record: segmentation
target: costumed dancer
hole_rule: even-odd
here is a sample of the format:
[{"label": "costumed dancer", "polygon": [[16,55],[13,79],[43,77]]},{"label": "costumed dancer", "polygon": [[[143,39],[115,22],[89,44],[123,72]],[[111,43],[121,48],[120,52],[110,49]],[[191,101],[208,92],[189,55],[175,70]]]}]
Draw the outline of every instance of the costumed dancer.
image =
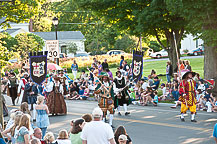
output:
[{"label": "costumed dancer", "polygon": [[99,94],[98,104],[101,109],[102,109],[103,113],[103,120],[104,122],[107,114],[107,110],[108,111],[110,112],[109,119],[109,124],[110,124],[112,128],[114,128],[112,124],[113,121],[114,111],[115,113],[114,108],[114,102],[113,100],[114,96],[112,84],[110,83],[109,76],[108,77],[107,73],[101,73],[100,78],[101,76],[101,82],[97,81],[96,80],[97,86],[94,93]]},{"label": "costumed dancer", "polygon": [[62,70],[60,73],[60,83],[61,83],[63,87],[63,92],[64,90],[63,95],[65,98],[68,94],[69,84],[66,77],[65,78],[64,73]]},{"label": "costumed dancer", "polygon": [[115,99],[114,101],[115,105],[115,109],[116,107],[118,111],[118,115],[122,116],[121,115],[120,110],[120,106],[123,106],[124,107],[125,115],[129,115],[131,113],[127,111],[127,107],[130,103],[130,100],[129,93],[127,92],[127,88],[129,87],[126,86],[127,82],[125,78],[126,77],[123,77],[120,71],[117,71],[116,74],[116,76],[113,82],[114,86]]},{"label": "costumed dancer", "polygon": [[[36,84],[32,82],[30,78],[29,77],[29,81],[25,86],[25,90],[27,98],[28,104],[30,110],[33,110],[33,116],[32,114],[33,118],[33,121],[37,120],[36,119],[36,110],[35,108],[37,100],[38,93],[38,89]],[[33,109],[32,107],[33,105]]]},{"label": "costumed dancer", "polygon": [[196,82],[192,79],[195,75],[196,74],[195,72],[191,72],[187,70],[183,70],[182,73],[182,80],[181,82],[179,91],[180,95],[179,101],[181,101],[181,121],[185,122],[184,115],[188,109],[191,111],[191,122],[198,122],[195,120],[196,108],[196,102],[197,102],[196,98],[196,94],[195,90]]},{"label": "costumed dancer", "polygon": [[60,78],[56,76],[53,77],[54,81],[53,84],[48,85],[51,86],[53,85],[53,89],[52,90],[49,94],[47,99],[47,103],[50,114],[54,115],[54,114],[58,115],[56,114],[65,114],[67,113],[67,109],[65,101],[63,95],[63,87],[61,83],[60,82]]},{"label": "costumed dancer", "polygon": [[24,89],[26,84],[27,84],[28,80],[27,82],[28,79],[28,75],[29,77],[28,73],[25,73],[23,74],[24,78],[21,78],[19,84],[18,89],[18,93],[17,104],[21,105],[24,93]]},{"label": "costumed dancer", "polygon": [[17,97],[17,93],[18,81],[14,72],[10,72],[7,84],[8,90],[8,96],[10,96],[12,101],[12,104],[15,105],[15,101]]}]

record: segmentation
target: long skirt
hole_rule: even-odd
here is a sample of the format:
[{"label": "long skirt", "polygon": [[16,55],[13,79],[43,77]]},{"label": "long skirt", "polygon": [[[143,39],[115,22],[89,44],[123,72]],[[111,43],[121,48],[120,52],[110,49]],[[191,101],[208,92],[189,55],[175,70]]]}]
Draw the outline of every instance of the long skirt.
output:
[{"label": "long skirt", "polygon": [[15,100],[17,97],[17,88],[15,87],[11,88],[9,88],[9,93],[12,100],[12,103],[15,104]]},{"label": "long skirt", "polygon": [[47,104],[50,114],[65,114],[67,113],[67,109],[65,101],[63,95],[60,93],[55,93],[53,90],[48,96],[47,100]]}]

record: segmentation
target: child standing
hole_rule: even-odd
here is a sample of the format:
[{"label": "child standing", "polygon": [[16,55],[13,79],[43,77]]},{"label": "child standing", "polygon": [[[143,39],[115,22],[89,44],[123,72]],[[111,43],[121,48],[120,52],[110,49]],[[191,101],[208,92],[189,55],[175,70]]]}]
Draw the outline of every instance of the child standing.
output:
[{"label": "child standing", "polygon": [[37,113],[36,122],[37,127],[39,127],[42,131],[42,139],[44,138],[47,128],[50,123],[49,124],[49,120],[48,116],[49,112],[47,105],[44,104],[44,101],[45,97],[43,96],[38,96],[37,99],[37,104],[35,108]]}]

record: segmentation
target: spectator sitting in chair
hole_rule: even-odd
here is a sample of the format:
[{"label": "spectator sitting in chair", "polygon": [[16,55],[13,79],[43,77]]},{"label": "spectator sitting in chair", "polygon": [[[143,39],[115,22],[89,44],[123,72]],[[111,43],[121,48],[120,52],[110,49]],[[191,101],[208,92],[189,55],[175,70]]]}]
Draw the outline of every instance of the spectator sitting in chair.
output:
[{"label": "spectator sitting in chair", "polygon": [[156,77],[158,76],[154,77],[154,82],[152,86],[150,86],[154,89],[152,90],[157,90],[159,86],[160,82],[158,77]]},{"label": "spectator sitting in chair", "polygon": [[162,100],[166,100],[166,98],[168,94],[167,93],[166,87],[164,83],[161,84],[162,94],[159,98]]}]

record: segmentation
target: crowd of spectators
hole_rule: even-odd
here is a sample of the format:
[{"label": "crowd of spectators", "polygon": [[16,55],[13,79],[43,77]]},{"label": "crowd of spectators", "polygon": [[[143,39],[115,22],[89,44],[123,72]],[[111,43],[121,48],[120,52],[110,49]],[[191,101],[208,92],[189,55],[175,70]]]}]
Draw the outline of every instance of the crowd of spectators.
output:
[{"label": "crowd of spectators", "polygon": [[[91,114],[85,114],[81,117],[70,121],[68,130],[64,129],[60,130],[58,135],[55,139],[54,133],[50,132],[46,132],[43,128],[39,128],[36,120],[36,126],[31,119],[31,115],[26,113],[21,109],[16,109],[11,110],[10,119],[7,124],[5,129],[1,133],[4,138],[0,138],[1,144],[11,143],[12,144],[88,144],[128,144],[132,144],[132,141],[129,135],[128,135],[124,126],[118,126],[114,133],[110,125],[102,121],[103,111],[98,107],[96,107]],[[40,101],[41,102],[44,100]]]}]

